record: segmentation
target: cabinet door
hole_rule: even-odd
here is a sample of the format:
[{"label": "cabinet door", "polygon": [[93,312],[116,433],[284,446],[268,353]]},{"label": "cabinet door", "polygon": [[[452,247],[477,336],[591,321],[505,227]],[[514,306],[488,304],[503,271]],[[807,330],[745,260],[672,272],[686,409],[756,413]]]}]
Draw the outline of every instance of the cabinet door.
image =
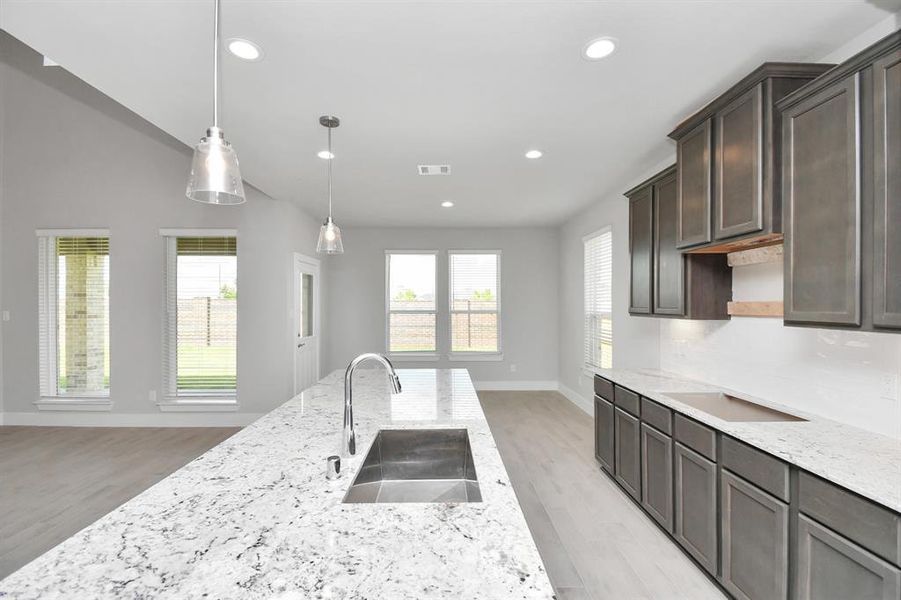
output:
[{"label": "cabinet door", "polygon": [[615,408],[615,464],[616,478],[631,496],[637,500],[641,501],[640,433],[639,420],[619,408]]},{"label": "cabinet door", "polygon": [[858,75],[855,74],[788,108],[783,115],[783,177],[785,277],[785,320],[798,323],[860,325],[861,283],[861,217],[859,185],[859,165]]},{"label": "cabinet door", "polygon": [[654,258],[653,313],[660,314],[682,316],[685,312],[685,258],[676,246],[677,212],[677,200],[676,178],[675,174],[659,181],[654,187]]},{"label": "cabinet door", "polygon": [[614,408],[613,404],[595,395],[594,401],[595,423],[595,455],[597,459],[608,472],[614,473]]},{"label": "cabinet door", "polygon": [[798,523],[798,560],[796,577],[799,600],[845,600],[851,598],[858,600],[897,600],[901,595],[901,570],[867,552],[866,550],[801,514]]},{"label": "cabinet door", "polygon": [[709,118],[687,134],[677,142],[677,247],[683,248],[711,241],[710,221],[711,199],[711,123]]},{"label": "cabinet door", "polygon": [[642,504],[652,516],[656,520],[668,531],[673,532],[673,494],[672,439],[668,436],[643,423],[641,428]]},{"label": "cabinet door", "polygon": [[674,449],[675,463],[675,504],[674,537],[705,569],[713,575],[717,574],[718,557],[716,464],[710,461],[679,443],[675,443]]},{"label": "cabinet door", "polygon": [[721,483],[722,577],[724,586],[739,600],[774,600],[787,598],[788,590],[788,505],[728,472],[723,470]]},{"label": "cabinet door", "polygon": [[747,93],[737,98],[718,113],[715,118],[716,143],[715,158],[716,188],[714,207],[714,238],[720,240],[747,233],[763,230],[762,212],[763,206],[763,119],[762,96],[763,83],[759,83]]},{"label": "cabinet door", "polygon": [[653,217],[651,188],[649,187],[638,192],[630,198],[630,237],[631,277],[630,302],[629,312],[635,314],[650,314],[651,310],[652,278],[652,222]]},{"label": "cabinet door", "polygon": [[875,225],[874,266],[874,303],[873,318],[875,326],[901,328],[901,230],[898,226],[901,221],[901,49],[873,63],[873,72],[875,108]]}]

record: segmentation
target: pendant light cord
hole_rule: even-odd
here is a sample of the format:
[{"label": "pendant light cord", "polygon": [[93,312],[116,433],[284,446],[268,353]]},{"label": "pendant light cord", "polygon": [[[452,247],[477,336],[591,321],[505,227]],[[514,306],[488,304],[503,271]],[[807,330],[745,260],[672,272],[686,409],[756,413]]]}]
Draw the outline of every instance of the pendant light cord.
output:
[{"label": "pendant light cord", "polygon": [[215,0],[214,21],[214,77],[213,79],[214,107],[213,126],[219,128],[219,37],[220,33],[219,29],[220,4],[220,0]]},{"label": "pendant light cord", "polygon": [[328,165],[328,189],[329,211],[329,220],[331,220],[332,214],[332,163],[334,159],[334,156],[332,152],[332,128],[328,126],[328,150],[329,154]]}]

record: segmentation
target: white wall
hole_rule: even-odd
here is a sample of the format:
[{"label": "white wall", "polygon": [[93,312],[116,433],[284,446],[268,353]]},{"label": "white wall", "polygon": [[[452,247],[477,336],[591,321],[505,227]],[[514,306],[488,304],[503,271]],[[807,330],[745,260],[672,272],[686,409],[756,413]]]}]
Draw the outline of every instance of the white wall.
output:
[{"label": "white wall", "polygon": [[[601,200],[565,223],[560,229],[560,297],[559,328],[560,340],[559,363],[559,379],[562,391],[583,408],[590,409],[593,380],[582,372],[584,331],[583,326],[584,284],[583,253],[583,237],[608,225],[612,226],[613,240],[613,365],[618,368],[643,367],[658,367],[658,319],[633,317],[628,314],[629,298],[630,264],[628,240],[628,202],[624,197],[617,195]],[[673,163],[675,159],[670,159],[636,176],[631,184],[636,184]],[[632,185],[626,184],[623,189],[628,189]]]},{"label": "white wall", "polygon": [[[40,66],[42,57],[0,31],[0,61],[7,63],[2,82],[2,100],[6,113],[3,147],[2,217],[0,277],[3,282],[1,308],[10,312],[11,320],[3,324],[3,392],[6,423],[203,424],[243,422],[282,403],[293,394],[292,340],[289,319],[293,251],[314,254],[319,224],[291,204],[273,199],[247,185],[248,202],[240,207],[214,207],[191,202],[183,196],[191,150],[62,69]],[[148,394],[161,388],[161,346],[163,245],[158,229],[173,227],[209,227],[236,228],[239,240],[238,385],[239,414],[162,415]],[[35,412],[32,402],[38,398],[37,228],[102,227],[111,229],[110,328],[112,412],[68,415]],[[198,136],[207,124],[198,122]]]},{"label": "white wall", "polygon": [[[497,381],[508,387],[555,387],[557,378],[558,248],[557,228],[478,229],[422,228],[343,228],[345,254],[328,259],[329,276],[328,299],[330,312],[325,329],[332,340],[325,363],[329,369],[342,368],[359,352],[385,352],[385,251],[406,249],[439,250],[437,295],[439,300],[447,297],[447,250],[501,249],[501,314],[504,360],[497,362],[450,362],[444,357],[438,362],[402,362],[399,366],[447,367],[468,368],[477,385],[497,387]],[[442,323],[439,316],[439,336],[446,337]]]}]

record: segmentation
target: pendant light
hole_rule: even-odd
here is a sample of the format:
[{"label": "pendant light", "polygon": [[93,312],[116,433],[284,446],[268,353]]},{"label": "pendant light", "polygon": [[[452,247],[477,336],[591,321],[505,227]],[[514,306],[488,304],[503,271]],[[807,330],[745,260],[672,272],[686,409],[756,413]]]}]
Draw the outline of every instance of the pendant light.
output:
[{"label": "pendant light", "polygon": [[192,200],[208,204],[229,205],[245,203],[245,194],[236,154],[231,145],[225,138],[224,133],[219,127],[219,57],[220,53],[219,26],[220,0],[215,0],[214,18],[213,91],[213,126],[206,130],[206,134],[195,147],[190,174],[185,195]]},{"label": "pendant light", "polygon": [[326,159],[328,164],[328,201],[329,205],[328,216],[326,220],[321,227],[317,248],[317,253],[333,255],[336,254],[343,254],[343,246],[341,233],[339,228],[332,219],[332,163],[334,159],[334,155],[332,152],[332,129],[337,128],[341,122],[336,116],[321,116],[319,120],[320,124],[328,129],[328,154],[331,158]]}]

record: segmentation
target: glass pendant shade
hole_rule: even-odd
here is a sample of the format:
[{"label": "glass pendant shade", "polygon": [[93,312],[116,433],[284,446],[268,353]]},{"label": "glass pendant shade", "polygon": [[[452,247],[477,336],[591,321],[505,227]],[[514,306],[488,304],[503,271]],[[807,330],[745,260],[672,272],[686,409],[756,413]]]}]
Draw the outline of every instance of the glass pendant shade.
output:
[{"label": "glass pendant shade", "polygon": [[195,147],[190,174],[185,195],[191,199],[203,203],[219,205],[232,205],[245,203],[245,195],[242,178],[239,169],[237,156],[229,142],[225,140],[223,132],[217,126],[207,130],[207,134]]},{"label": "glass pendant shade", "polygon": [[333,255],[336,254],[343,254],[344,251],[343,246],[341,232],[338,226],[332,220],[329,216],[321,227],[317,247],[317,253]]}]

